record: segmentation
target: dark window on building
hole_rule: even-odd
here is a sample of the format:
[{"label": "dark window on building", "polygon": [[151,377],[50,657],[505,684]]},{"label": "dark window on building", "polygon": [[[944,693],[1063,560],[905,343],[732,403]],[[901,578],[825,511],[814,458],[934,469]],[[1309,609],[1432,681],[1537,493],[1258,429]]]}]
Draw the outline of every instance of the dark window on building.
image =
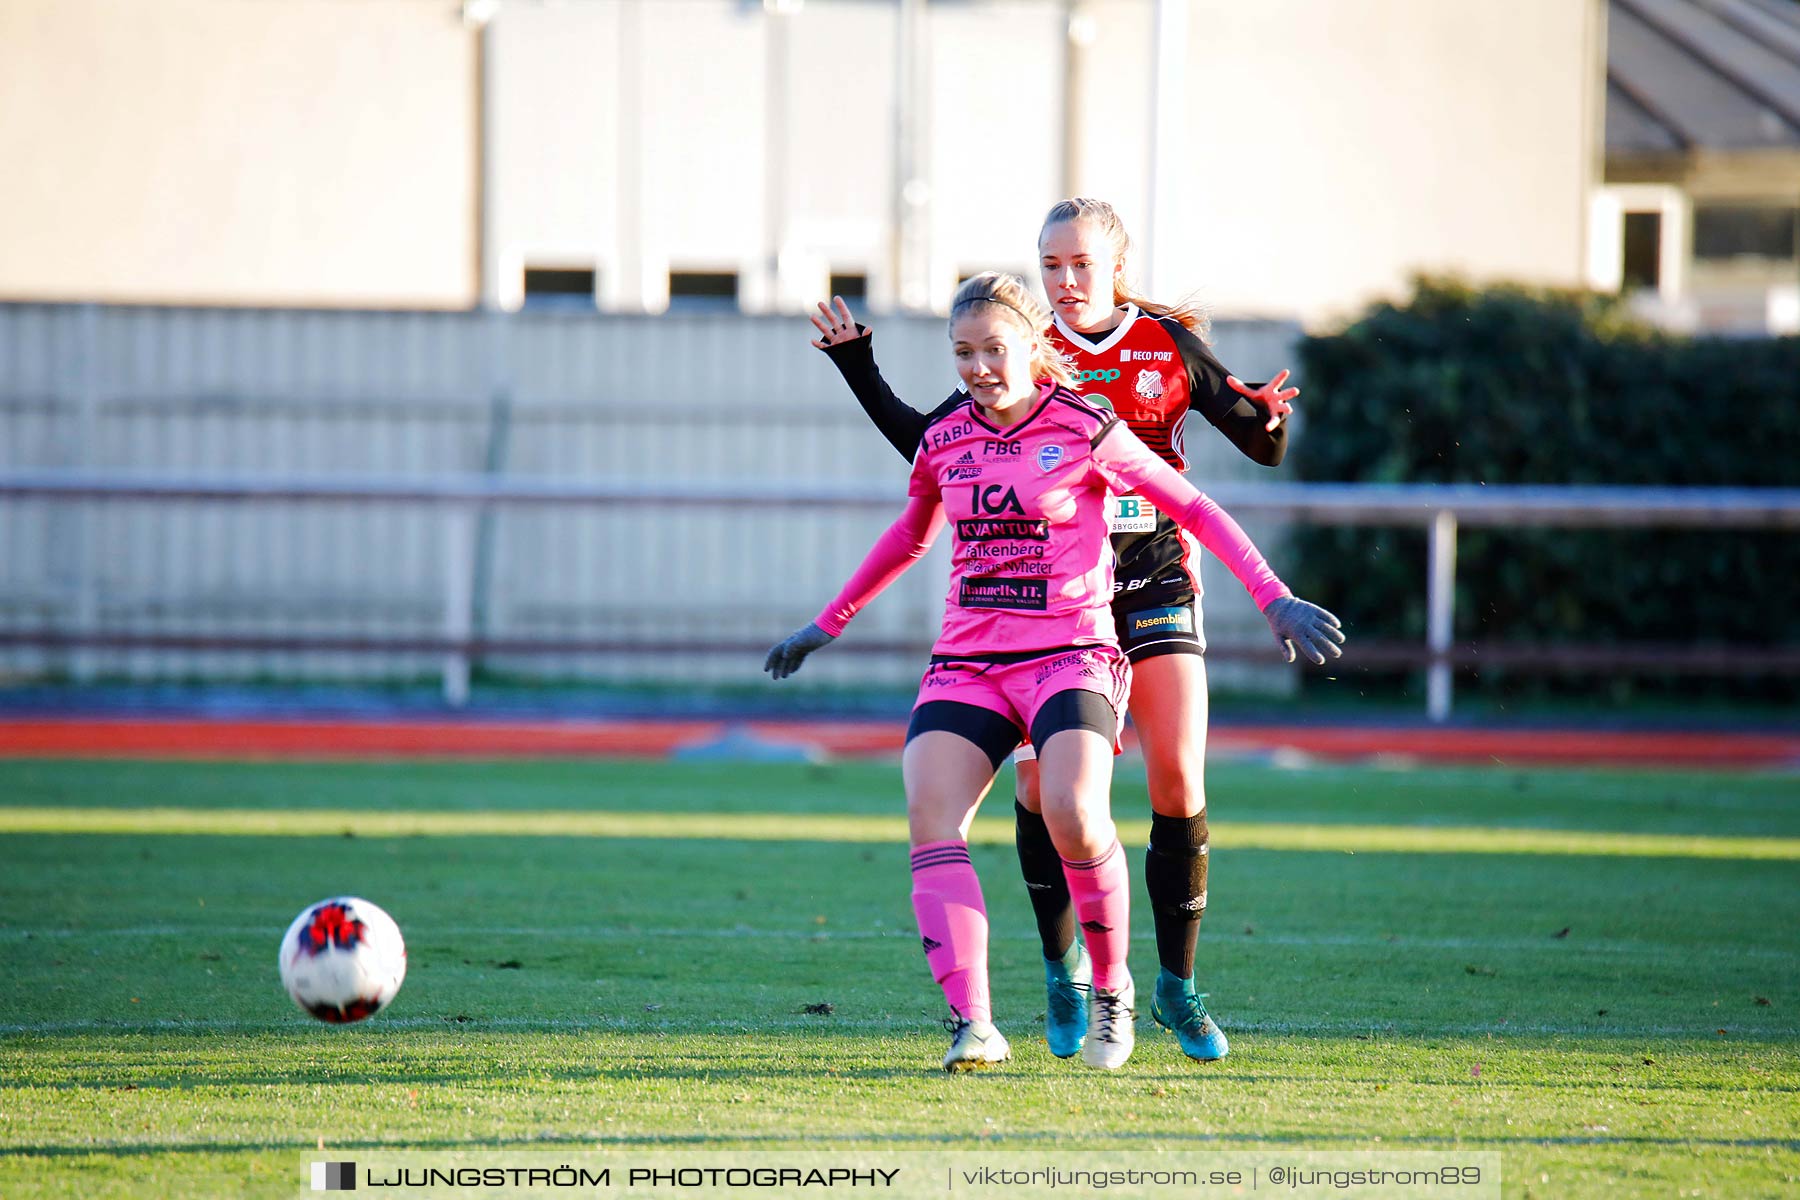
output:
[{"label": "dark window on building", "polygon": [[669,276],[669,308],[674,311],[733,309],[737,307],[738,277],[735,272],[684,272],[672,271]]},{"label": "dark window on building", "polygon": [[1020,265],[978,266],[959,269],[957,276],[958,289],[976,275],[994,270],[1004,274],[1010,274],[1026,282],[1028,287],[1039,278],[1039,267],[1034,263],[1029,262]]},{"label": "dark window on building", "polygon": [[1747,257],[1792,261],[1800,250],[1800,209],[1789,207],[1741,205],[1696,206],[1694,217],[1694,254],[1696,259],[1711,260]]},{"label": "dark window on building", "polygon": [[868,290],[867,274],[857,273],[832,273],[829,278],[829,294],[833,296],[841,296],[848,302],[866,301]]},{"label": "dark window on building", "polygon": [[1653,289],[1659,287],[1661,246],[1662,218],[1660,213],[1627,212],[1624,216],[1623,290],[1630,291],[1642,288]]},{"label": "dark window on building", "polygon": [[551,306],[564,307],[595,307],[597,273],[593,268],[530,267],[524,268],[524,303],[529,307]]}]

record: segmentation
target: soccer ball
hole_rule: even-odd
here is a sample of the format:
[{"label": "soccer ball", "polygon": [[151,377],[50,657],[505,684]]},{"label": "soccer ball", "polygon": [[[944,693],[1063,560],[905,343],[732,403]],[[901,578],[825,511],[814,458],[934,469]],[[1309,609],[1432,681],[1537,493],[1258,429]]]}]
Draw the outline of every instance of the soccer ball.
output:
[{"label": "soccer ball", "polygon": [[307,907],[291,924],[282,940],[279,956],[280,977],[288,993],[299,1007],[319,1020],[336,1024],[358,1022],[380,1011],[395,997],[406,973],[406,951],[399,927],[383,909],[364,899],[346,896],[323,900]]}]

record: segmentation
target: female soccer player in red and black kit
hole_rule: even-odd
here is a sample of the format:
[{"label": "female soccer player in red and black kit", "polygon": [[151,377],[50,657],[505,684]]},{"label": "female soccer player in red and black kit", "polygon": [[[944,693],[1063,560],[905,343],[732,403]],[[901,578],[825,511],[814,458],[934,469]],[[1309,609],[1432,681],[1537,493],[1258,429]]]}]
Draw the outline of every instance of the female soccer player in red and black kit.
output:
[{"label": "female soccer player in red and black kit", "polygon": [[[1136,496],[1119,496],[1108,515],[1116,558],[1113,609],[1119,639],[1134,667],[1130,709],[1145,759],[1153,819],[1145,867],[1161,968],[1150,1008],[1155,1021],[1173,1030],[1185,1054],[1203,1062],[1225,1057],[1229,1044],[1195,989],[1195,951],[1207,894],[1208,838],[1203,773],[1208,710],[1198,566],[1191,545],[1172,521]],[[1165,463],[1185,471],[1184,437],[1190,412],[1198,412],[1248,457],[1266,466],[1279,465],[1286,448],[1285,416],[1298,389],[1283,389],[1286,372],[1256,389],[1229,375],[1198,334],[1205,322],[1195,310],[1158,305],[1133,294],[1124,276],[1130,240],[1114,209],[1103,201],[1075,198],[1052,207],[1039,233],[1040,271],[1055,317],[1049,340],[1072,362],[1080,394],[1113,410]],[[1092,969],[1075,934],[1075,913],[1042,814],[1037,765],[1027,745],[1017,755],[1016,846],[1042,940],[1047,986],[1046,1039],[1057,1056],[1069,1057],[1082,1049]],[[878,383],[871,346],[839,299],[835,312],[822,305],[817,346],[829,355],[882,433],[910,461],[926,423],[935,418],[907,407]]]},{"label": "female soccer player in red and black kit", "polygon": [[[1049,346],[1049,315],[1014,277],[989,274],[965,282],[951,308],[951,331],[959,388],[916,438],[907,506],[835,599],[814,620],[773,648],[764,667],[778,679],[790,674],[925,551],[948,522],[952,530],[951,576],[941,631],[919,690],[903,756],[915,911],[927,959],[953,1013],[953,1043],[942,1065],[953,1072],[1005,1061],[1011,1050],[993,1023],[987,976],[987,920],[966,840],[970,822],[1002,762],[1027,735],[1041,753],[1040,797],[1051,852],[1073,898],[1093,975],[1083,1060],[1104,1069],[1122,1066],[1133,1046],[1135,990],[1127,967],[1129,881],[1109,809],[1111,764],[1132,668],[1120,646],[1110,605],[1113,577],[1106,509],[1111,494],[1141,495],[1211,550],[1251,594],[1292,661],[1295,645],[1319,662],[1343,640],[1334,616],[1292,596],[1233,520],[1144,444],[1115,414],[1068,391],[1068,366]],[[887,391],[871,365],[874,387]]]}]

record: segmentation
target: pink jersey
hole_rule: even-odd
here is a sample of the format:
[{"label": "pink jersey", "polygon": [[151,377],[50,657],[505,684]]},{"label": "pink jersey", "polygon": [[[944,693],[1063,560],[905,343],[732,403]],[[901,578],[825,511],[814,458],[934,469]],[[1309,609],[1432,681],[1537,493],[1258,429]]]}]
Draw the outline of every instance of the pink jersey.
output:
[{"label": "pink jersey", "polygon": [[1067,389],[1044,383],[1030,415],[1003,430],[995,427],[973,399],[953,408],[927,426],[914,461],[907,509],[877,543],[851,580],[816,620],[824,631],[838,636],[854,614],[927,550],[946,521],[954,530],[951,578],[936,654],[1001,655],[1087,644],[1117,644],[1111,608],[1113,559],[1107,522],[1107,493],[1141,495],[1194,535],[1233,572],[1261,608],[1289,593],[1233,519],[1148,448],[1114,413],[1092,406]]}]

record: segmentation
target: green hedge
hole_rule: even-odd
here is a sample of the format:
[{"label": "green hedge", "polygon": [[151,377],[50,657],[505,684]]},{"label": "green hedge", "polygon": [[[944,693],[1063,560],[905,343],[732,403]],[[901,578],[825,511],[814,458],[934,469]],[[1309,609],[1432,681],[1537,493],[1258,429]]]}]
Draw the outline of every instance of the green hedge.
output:
[{"label": "green hedge", "polygon": [[[1407,306],[1377,305],[1341,333],[1303,341],[1305,431],[1288,460],[1300,478],[1317,481],[1800,487],[1800,339],[1683,338],[1657,333],[1628,319],[1615,299],[1511,286],[1477,291],[1452,280],[1426,278]],[[1745,646],[1794,645],[1800,612],[1800,538],[1775,533],[1463,529],[1458,541],[1457,641],[1608,645],[1639,642]],[[1338,611],[1362,638],[1423,640],[1425,537],[1419,530],[1310,527],[1298,532],[1296,586]],[[1784,700],[1800,696],[1797,680],[1769,677],[1734,680],[1522,677],[1487,670],[1474,679],[1489,694],[1573,692],[1621,697],[1655,692]]]}]

